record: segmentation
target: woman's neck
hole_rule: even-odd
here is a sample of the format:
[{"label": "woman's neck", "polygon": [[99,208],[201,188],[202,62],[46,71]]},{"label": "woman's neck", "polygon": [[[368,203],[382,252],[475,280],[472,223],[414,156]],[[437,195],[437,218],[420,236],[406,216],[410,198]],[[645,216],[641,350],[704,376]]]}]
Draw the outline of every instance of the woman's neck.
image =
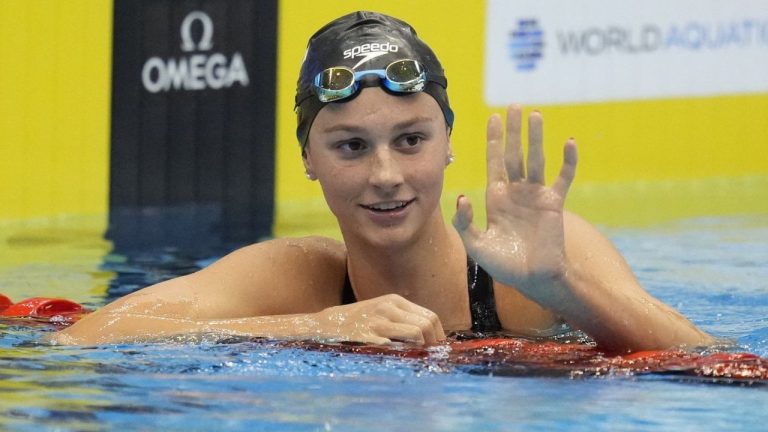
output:
[{"label": "woman's neck", "polygon": [[397,294],[438,314],[445,328],[458,329],[466,326],[470,323],[466,275],[466,255],[458,234],[444,223],[440,214],[413,242],[402,245],[383,247],[345,237],[347,245],[349,277],[358,300],[364,300],[387,294]]}]

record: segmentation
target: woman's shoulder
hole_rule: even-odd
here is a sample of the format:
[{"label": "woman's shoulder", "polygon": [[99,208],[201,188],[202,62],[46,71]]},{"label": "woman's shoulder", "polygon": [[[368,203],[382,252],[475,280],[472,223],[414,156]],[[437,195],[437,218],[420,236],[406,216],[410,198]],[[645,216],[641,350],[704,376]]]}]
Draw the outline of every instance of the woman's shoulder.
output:
[{"label": "woman's shoulder", "polygon": [[230,314],[235,308],[240,315],[270,315],[312,312],[339,304],[346,274],[346,249],[343,243],[331,239],[319,237],[277,238],[256,243],[239,249],[218,260],[202,271],[191,276],[191,285],[200,290],[199,295],[210,299],[223,297],[228,299],[220,308]]}]

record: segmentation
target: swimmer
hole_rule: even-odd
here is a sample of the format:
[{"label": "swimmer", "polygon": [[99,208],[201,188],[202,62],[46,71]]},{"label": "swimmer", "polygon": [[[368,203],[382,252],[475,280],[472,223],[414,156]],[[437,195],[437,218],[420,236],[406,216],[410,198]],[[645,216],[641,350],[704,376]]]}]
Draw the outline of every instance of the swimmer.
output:
[{"label": "swimmer", "polygon": [[299,76],[296,99],[297,133],[307,178],[319,182],[328,205],[338,222],[344,243],[321,237],[272,239],[239,249],[200,271],[139,290],[104,307],[52,337],[56,344],[103,344],[205,334],[386,344],[398,341],[429,345],[446,338],[446,331],[502,332],[525,337],[553,335],[565,323],[590,335],[602,350],[631,351],[712,344],[713,340],[676,311],[649,295],[638,283],[627,263],[606,237],[581,218],[562,209],[576,170],[577,150],[573,138],[564,143],[564,159],[558,176],[550,187],[545,184],[541,114],[535,111],[528,117],[527,158],[523,158],[522,115],[520,106],[510,106],[504,119],[494,114],[487,124],[487,229],[478,228],[469,199],[459,195],[451,225],[445,222],[439,205],[446,168],[453,162],[450,134],[455,120],[446,94],[447,80],[438,58],[409,25],[388,15],[358,11],[334,20],[311,37]]}]

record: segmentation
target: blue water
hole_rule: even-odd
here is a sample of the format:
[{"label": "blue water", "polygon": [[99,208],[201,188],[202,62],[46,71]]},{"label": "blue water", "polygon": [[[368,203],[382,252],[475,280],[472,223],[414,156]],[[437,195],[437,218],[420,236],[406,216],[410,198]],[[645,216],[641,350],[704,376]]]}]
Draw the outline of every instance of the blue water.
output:
[{"label": "blue water", "polygon": [[[510,430],[764,430],[768,420],[768,385],[715,384],[667,374],[581,378],[498,376],[478,374],[437,362],[290,348],[266,341],[225,341],[221,343],[112,345],[86,348],[44,346],[38,342],[52,327],[46,324],[0,322],[0,430],[264,430],[417,430],[421,431]],[[646,228],[604,230],[627,258],[643,285],[654,295],[674,306],[705,330],[727,339],[739,349],[768,357],[768,217],[732,217],[688,220]],[[104,275],[109,274],[109,295],[86,289],[77,300],[96,308],[111,298],[207,264],[215,256],[170,250],[133,255],[108,254],[91,269],[78,262],[56,267],[56,279],[92,281],[94,287],[104,284]],[[0,279],[0,285],[17,291],[5,293],[15,298],[29,294],[12,281]],[[20,264],[28,272],[46,272],[45,266]],[[72,243],[73,254],[90,243]],[[45,280],[42,274],[32,275],[29,280]]]}]

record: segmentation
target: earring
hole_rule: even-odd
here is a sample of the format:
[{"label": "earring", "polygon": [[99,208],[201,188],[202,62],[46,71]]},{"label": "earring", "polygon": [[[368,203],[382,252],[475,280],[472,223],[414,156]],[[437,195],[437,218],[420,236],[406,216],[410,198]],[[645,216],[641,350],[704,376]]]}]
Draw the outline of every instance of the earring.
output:
[{"label": "earring", "polygon": [[312,174],[308,172],[305,172],[305,175],[307,179],[312,181],[317,179],[316,178],[313,174]]},{"label": "earring", "polygon": [[453,155],[452,153],[448,155],[447,160],[447,165],[449,165],[454,162],[455,158],[454,153]]}]

